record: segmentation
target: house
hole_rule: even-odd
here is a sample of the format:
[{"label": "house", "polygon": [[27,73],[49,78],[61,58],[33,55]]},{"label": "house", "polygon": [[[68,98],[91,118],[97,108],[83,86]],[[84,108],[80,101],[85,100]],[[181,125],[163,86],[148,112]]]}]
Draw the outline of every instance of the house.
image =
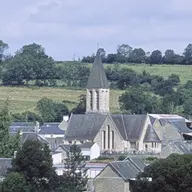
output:
[{"label": "house", "polygon": [[7,171],[10,167],[11,169],[11,164],[12,158],[0,158],[0,182],[3,181],[3,180],[5,177],[7,173]]},{"label": "house", "polygon": [[[98,158],[100,155],[100,148],[97,143],[86,142],[86,143],[81,144],[77,145],[81,148],[81,154],[87,159],[85,160],[90,160]],[[67,154],[71,151],[70,150],[71,145],[63,144],[61,145],[59,145],[57,149],[56,148],[55,152],[61,152],[62,156],[62,162],[67,158]]]},{"label": "house", "polygon": [[146,165],[144,161],[142,159],[138,158],[129,158],[124,161],[117,161],[109,163],[95,178],[93,182],[95,192],[129,192],[131,187],[130,186],[130,181],[135,179],[139,173],[143,171]]},{"label": "house", "polygon": [[12,122],[10,126],[9,125],[9,130],[11,134],[14,134],[18,132],[18,131],[25,132],[37,132],[37,130],[39,125],[36,121],[36,123],[32,122]]},{"label": "house", "polygon": [[38,135],[39,135],[43,138],[49,142],[50,148],[50,149],[54,151],[59,145],[63,143],[65,132],[65,131],[59,128],[60,124],[59,122],[53,122],[55,123],[49,122],[49,124],[48,122],[44,123],[41,127],[40,125],[40,131],[39,129]]},{"label": "house", "polygon": [[[95,163],[87,162],[85,166],[86,171],[87,175],[87,177],[90,181],[91,180],[97,176],[107,165],[106,163]],[[64,175],[62,174],[66,171],[65,164],[63,163],[59,163],[61,164],[53,164],[53,168],[54,167],[57,174],[60,175]]]},{"label": "house", "polygon": [[101,59],[100,52],[100,48],[97,52],[92,68],[87,84],[86,91],[86,114],[72,114],[68,121],[64,140],[65,144],[92,142],[97,143],[100,148],[101,153],[106,152],[116,152],[139,151],[145,151],[149,152],[158,153],[161,148],[161,144],[160,139],[151,125],[151,122],[148,114],[144,115],[136,115],[114,114],[110,114],[109,105],[109,93],[110,91],[109,86],[104,69]]}]

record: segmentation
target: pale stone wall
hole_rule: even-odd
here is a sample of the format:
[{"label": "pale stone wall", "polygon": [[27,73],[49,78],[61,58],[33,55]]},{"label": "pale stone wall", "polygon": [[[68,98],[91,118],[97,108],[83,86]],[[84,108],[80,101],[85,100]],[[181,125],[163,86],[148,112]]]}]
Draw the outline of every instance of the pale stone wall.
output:
[{"label": "pale stone wall", "polygon": [[[108,113],[109,111],[109,89],[94,89],[88,90],[87,88],[86,99],[86,112],[93,112]],[[91,106],[91,99],[92,101],[92,109]],[[90,95],[90,90],[93,93],[91,94]],[[97,104],[98,101],[98,106]],[[98,96],[98,100],[97,98]]]},{"label": "pale stone wall", "polygon": [[[112,167],[107,166],[94,180],[95,192],[124,192],[125,190],[125,185],[125,181],[110,168]],[[128,190],[126,190],[128,192],[130,191]],[[126,188],[127,189],[127,185]]]},{"label": "pale stone wall", "polygon": [[114,131],[114,147],[115,151],[123,151],[124,149],[123,140],[115,125],[109,116],[107,116],[107,117],[99,132],[98,133],[95,138],[94,141],[95,142],[100,146],[101,151],[110,150],[114,150],[111,148],[112,144],[110,144],[110,149],[107,148],[108,141],[108,137],[106,137],[105,143],[105,147],[106,147],[104,150],[102,142],[103,141],[102,136],[103,136],[102,133],[104,131],[106,131],[106,136],[108,132],[107,131],[107,127],[109,124],[110,130],[110,131]]},{"label": "pale stone wall", "polygon": [[[160,153],[161,151],[161,143],[157,143],[156,141],[156,145],[154,141],[152,145],[152,142],[145,142],[144,145],[144,151],[149,152]],[[146,146],[147,144],[147,148]]]},{"label": "pale stone wall", "polygon": [[148,125],[152,124],[150,122],[149,116],[147,114],[147,117],[145,121],[145,124],[143,128],[141,136],[138,143],[138,150],[140,151],[144,150],[144,145],[143,141],[148,127]]}]

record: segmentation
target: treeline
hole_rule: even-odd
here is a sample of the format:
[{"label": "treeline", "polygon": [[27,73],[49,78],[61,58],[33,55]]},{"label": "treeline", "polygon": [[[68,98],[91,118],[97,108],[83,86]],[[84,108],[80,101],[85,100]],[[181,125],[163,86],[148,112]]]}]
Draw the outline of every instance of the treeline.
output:
[{"label": "treeline", "polygon": [[[175,53],[173,49],[167,49],[164,54],[159,50],[155,50],[150,53],[151,52],[146,52],[141,48],[132,48],[130,45],[126,44],[122,44],[117,47],[117,49],[116,53],[110,53],[106,55],[104,48],[103,51],[103,62],[106,63],[112,64],[113,63],[136,63],[157,64],[174,64],[191,65],[192,63],[192,44],[188,44],[188,45],[185,49],[182,55],[178,54]],[[84,56],[82,60],[82,62],[87,63],[92,63],[94,60],[95,55],[93,54],[90,56]]]}]

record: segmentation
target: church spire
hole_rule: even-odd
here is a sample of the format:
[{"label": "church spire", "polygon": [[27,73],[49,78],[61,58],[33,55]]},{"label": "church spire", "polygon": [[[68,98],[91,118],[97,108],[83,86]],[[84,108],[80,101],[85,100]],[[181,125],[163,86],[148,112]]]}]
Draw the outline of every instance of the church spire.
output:
[{"label": "church spire", "polygon": [[86,104],[86,113],[109,113],[109,86],[105,72],[102,62],[101,56],[102,50],[103,49],[98,49],[92,68],[88,81],[87,85]]},{"label": "church spire", "polygon": [[100,49],[98,49],[92,68],[88,81],[87,85],[87,89],[97,89],[101,88],[108,89],[109,87],[107,79],[104,68],[102,62],[101,56],[102,50]]}]

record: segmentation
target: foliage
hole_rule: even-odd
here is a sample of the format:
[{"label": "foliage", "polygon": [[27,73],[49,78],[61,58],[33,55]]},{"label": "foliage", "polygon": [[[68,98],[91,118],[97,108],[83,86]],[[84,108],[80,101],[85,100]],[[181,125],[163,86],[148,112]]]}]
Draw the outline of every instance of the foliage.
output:
[{"label": "foliage", "polygon": [[44,122],[58,122],[62,120],[63,119],[63,115],[67,115],[69,112],[68,108],[67,107],[64,103],[60,103],[56,102],[51,99],[45,97],[43,98],[37,102],[37,107],[36,107],[39,112],[40,113],[42,117]]},{"label": "foliage", "polygon": [[23,175],[27,183],[32,187],[32,191],[36,192],[39,191],[51,191],[54,187],[53,183],[56,176],[55,170],[52,167],[52,158],[48,146],[44,144],[42,144],[38,141],[35,141],[27,140],[23,145],[21,149],[17,152],[16,158],[12,160],[12,165],[11,172],[16,172]]},{"label": "foliage", "polygon": [[64,175],[64,176],[67,180],[67,186],[66,186],[68,191],[72,191],[77,192],[86,191],[86,187],[88,179],[87,178],[86,173],[85,162],[83,156],[81,155],[81,151],[80,147],[74,144],[70,148],[70,150],[67,157],[65,165],[67,170]]},{"label": "foliage", "polygon": [[9,157],[13,157],[15,151],[17,151],[20,146],[20,137],[19,132],[15,135],[17,136],[11,136],[9,132],[9,128],[11,121],[11,119],[8,108],[8,101],[7,101],[3,109],[0,113],[0,157],[4,157],[2,158]]},{"label": "foliage", "polygon": [[[192,156],[190,155],[180,155],[172,154],[167,158],[158,160],[153,163],[145,168],[144,172],[139,175],[137,181],[135,183],[133,192],[154,192],[152,191],[161,192],[174,192],[188,191],[192,191],[192,185],[190,179],[192,175]],[[148,181],[147,178],[152,178],[152,181]]]},{"label": "foliage", "polygon": [[2,62],[5,58],[6,57],[4,53],[6,49],[7,50],[9,48],[8,44],[4,42],[1,40],[0,41],[0,66]]},{"label": "foliage", "polygon": [[79,101],[76,107],[71,110],[71,113],[78,114],[84,114],[86,111],[86,95],[83,94],[79,96]]},{"label": "foliage", "polygon": [[153,64],[161,64],[162,62],[162,55],[161,51],[157,50],[156,50],[152,52],[150,56],[150,63]]},{"label": "foliage", "polygon": [[157,113],[158,111],[158,101],[156,96],[153,96],[148,93],[145,93],[141,87],[133,87],[129,89],[119,97],[119,102],[121,110],[125,111],[132,114],[140,114],[153,113]]},{"label": "foliage", "polygon": [[1,188],[0,191],[5,192],[22,192],[20,191],[24,192],[28,192],[32,191],[30,189],[31,186],[27,184],[27,183],[23,175],[19,173],[15,172],[11,172],[13,173],[9,173],[5,179],[1,184]]},{"label": "foliage", "polygon": [[43,121],[42,117],[34,112],[28,111],[26,111],[22,113],[15,113],[11,115],[12,121],[17,122],[26,122],[24,121],[29,122],[34,122],[38,121],[42,126],[43,122]]},{"label": "foliage", "polygon": [[5,73],[4,71],[2,80],[5,85],[12,85],[16,84],[17,85],[21,85],[25,83],[26,81],[27,85],[29,81],[36,80],[40,80],[44,81],[53,79],[55,75],[54,67],[54,63],[53,59],[45,54],[44,49],[42,46],[34,43],[32,44],[23,46],[20,50],[17,51],[15,56],[5,65]]}]

